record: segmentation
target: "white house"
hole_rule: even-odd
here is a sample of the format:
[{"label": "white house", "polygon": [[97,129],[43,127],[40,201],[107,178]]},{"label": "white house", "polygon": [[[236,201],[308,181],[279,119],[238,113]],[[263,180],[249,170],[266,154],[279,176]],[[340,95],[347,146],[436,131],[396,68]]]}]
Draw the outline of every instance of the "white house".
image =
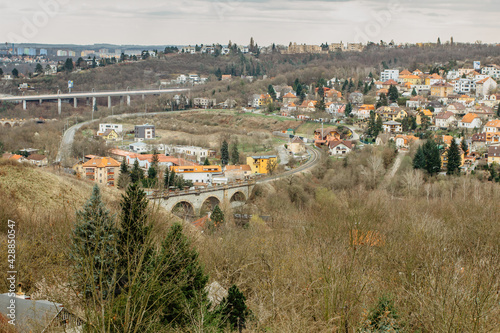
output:
[{"label": "white house", "polygon": [[447,128],[457,122],[457,120],[453,112],[447,111],[438,114],[435,118],[435,123],[436,127],[441,128]]},{"label": "white house", "polygon": [[101,135],[108,130],[113,130],[118,134],[119,134],[123,132],[123,128],[121,124],[99,124],[99,130],[96,134]]},{"label": "white house", "polygon": [[495,79],[500,79],[500,66],[496,65],[492,64],[494,65],[488,65],[482,68],[481,73],[485,75],[487,75]]},{"label": "white house", "polygon": [[130,144],[129,147],[130,150],[136,153],[144,153],[148,151],[148,146],[146,143],[142,142],[137,142]]},{"label": "white house", "polygon": [[351,141],[344,141],[341,140],[337,141],[331,141],[329,145],[329,153],[331,156],[338,155],[344,155],[350,152],[354,147],[354,146]]},{"label": "white house", "polygon": [[490,95],[492,91],[496,89],[497,87],[497,82],[493,79],[490,77],[486,78],[476,82],[476,97],[482,97]]},{"label": "white house", "polygon": [[476,114],[472,113],[468,113],[459,121],[458,126],[460,128],[469,129],[480,128],[482,125],[481,119]]},{"label": "white house", "polygon": [[494,120],[489,121],[485,124],[483,132],[494,133],[500,132],[500,122],[499,118]]},{"label": "white house", "polygon": [[383,123],[383,128],[384,132],[393,133],[397,133],[402,132],[402,124],[396,121],[388,121]]}]

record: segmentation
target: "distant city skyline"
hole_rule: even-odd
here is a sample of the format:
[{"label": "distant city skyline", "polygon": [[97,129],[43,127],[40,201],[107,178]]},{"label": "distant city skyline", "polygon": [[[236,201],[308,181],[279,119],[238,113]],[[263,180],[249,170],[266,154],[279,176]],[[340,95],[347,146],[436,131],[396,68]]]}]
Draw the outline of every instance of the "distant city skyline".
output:
[{"label": "distant city skyline", "polygon": [[286,45],[290,42],[313,44],[344,42],[393,41],[397,43],[435,42],[439,36],[444,44],[452,36],[456,42],[473,42],[480,40],[485,43],[497,43],[498,18],[500,3],[489,0],[481,0],[474,2],[467,0],[421,0],[417,2],[406,0],[383,1],[379,0],[235,0],[190,0],[168,1],[147,0],[139,1],[106,1],[90,0],[82,2],[74,2],[67,0],[26,0],[0,4],[0,42],[62,44],[89,44],[186,45],[219,43],[226,44],[229,40],[238,44],[248,44],[252,36],[259,45],[266,46],[275,43]]}]

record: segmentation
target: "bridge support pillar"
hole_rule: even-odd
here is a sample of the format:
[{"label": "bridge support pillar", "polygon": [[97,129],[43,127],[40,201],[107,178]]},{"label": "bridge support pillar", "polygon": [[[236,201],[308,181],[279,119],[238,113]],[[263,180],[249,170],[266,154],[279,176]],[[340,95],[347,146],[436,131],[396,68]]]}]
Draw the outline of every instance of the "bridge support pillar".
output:
[{"label": "bridge support pillar", "polygon": [[74,108],[77,108],[77,98],[74,98]]},{"label": "bridge support pillar", "polygon": [[26,110],[27,108],[27,101],[25,100],[23,100],[23,109]]},{"label": "bridge support pillar", "polygon": [[58,114],[61,115],[62,111],[62,101],[59,97],[58,102]]},{"label": "bridge support pillar", "polygon": [[127,95],[127,106],[130,106],[131,104],[131,96],[129,95]]},{"label": "bridge support pillar", "polygon": [[108,96],[108,108],[109,110],[112,106],[111,103],[112,105],[111,100],[111,96]]},{"label": "bridge support pillar", "polygon": [[145,98],[145,95],[143,93],[142,95],[142,100],[146,99]]},{"label": "bridge support pillar", "polygon": [[39,105],[42,105],[42,101],[43,102],[41,98],[39,101]]},{"label": "bridge support pillar", "polygon": [[96,97],[93,97],[92,100],[92,111],[93,111],[95,110],[97,106],[97,102]]}]

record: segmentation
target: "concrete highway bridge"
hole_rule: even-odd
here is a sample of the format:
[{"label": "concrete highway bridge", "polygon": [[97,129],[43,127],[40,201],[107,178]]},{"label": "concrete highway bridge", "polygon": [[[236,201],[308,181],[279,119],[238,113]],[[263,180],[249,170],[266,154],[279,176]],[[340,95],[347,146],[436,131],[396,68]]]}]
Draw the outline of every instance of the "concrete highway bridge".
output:
[{"label": "concrete highway bridge", "polygon": [[78,105],[78,99],[83,99],[85,100],[92,99],[92,106],[95,106],[97,98],[107,98],[108,102],[108,108],[112,108],[112,97],[125,97],[129,106],[130,106],[132,96],[142,96],[143,100],[146,95],[158,95],[172,93],[177,93],[190,90],[185,88],[175,88],[171,89],[145,90],[126,90],[118,91],[84,92],[64,93],[40,95],[4,96],[0,97],[0,102],[15,102],[23,104],[23,109],[27,110],[27,102],[38,102],[39,104],[50,101],[52,102],[57,101],[58,105],[58,113],[61,114],[62,108],[62,100],[73,102],[75,109]]}]

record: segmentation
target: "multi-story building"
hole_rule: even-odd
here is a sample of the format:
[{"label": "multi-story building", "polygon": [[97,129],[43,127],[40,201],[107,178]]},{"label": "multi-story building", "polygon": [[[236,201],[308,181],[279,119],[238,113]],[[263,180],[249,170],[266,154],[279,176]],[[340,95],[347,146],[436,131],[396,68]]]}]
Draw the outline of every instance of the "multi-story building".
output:
[{"label": "multi-story building", "polygon": [[496,65],[489,65],[487,66],[482,68],[481,73],[482,74],[489,76],[495,79],[500,79],[500,66]]},{"label": "multi-story building", "polygon": [[154,139],[155,137],[155,125],[145,124],[143,125],[136,125],[134,131],[136,141],[137,140],[143,140]]},{"label": "multi-story building", "polygon": [[182,176],[185,180],[189,180],[194,183],[213,184],[214,177],[218,177],[223,176],[222,170],[221,166],[217,165],[201,166],[193,166],[171,166],[170,170],[175,172],[176,175]]},{"label": "multi-story building", "polygon": [[123,128],[121,124],[99,124],[99,130],[97,133],[99,136],[108,130],[113,130],[118,134],[119,134],[123,132]]},{"label": "multi-story building", "polygon": [[454,86],[454,91],[457,93],[470,93],[474,90],[476,89],[476,85],[474,81],[470,79],[465,78],[461,78],[457,80],[456,79]]},{"label": "multi-story building", "polygon": [[495,163],[500,164],[500,146],[498,145],[494,146],[490,146],[488,150],[488,158],[487,162],[489,166],[490,165],[493,163]]},{"label": "multi-story building", "polygon": [[201,97],[199,98],[194,98],[193,101],[193,105],[194,107],[205,108],[209,108],[215,106],[217,102],[216,103],[216,99],[205,98],[201,98]]},{"label": "multi-story building", "polygon": [[448,83],[443,82],[439,82],[434,84],[430,87],[431,92],[431,96],[439,97],[441,98],[445,98],[452,94],[453,94],[454,86]]},{"label": "multi-story building", "polygon": [[184,157],[189,160],[194,160],[198,162],[204,162],[206,158],[215,157],[216,153],[214,150],[204,148],[200,147],[190,146],[166,146],[165,153],[169,155],[174,156],[180,155]]},{"label": "multi-story building", "polygon": [[389,80],[392,80],[397,81],[399,77],[399,70],[395,69],[387,69],[380,73],[380,81],[385,82]]},{"label": "multi-story building", "polygon": [[392,120],[383,123],[383,128],[384,132],[389,133],[398,133],[402,132],[402,124],[396,121],[392,121]]},{"label": "multi-story building", "polygon": [[247,157],[247,165],[249,165],[253,173],[267,174],[277,166],[277,156],[251,156]]},{"label": "multi-story building", "polygon": [[73,168],[76,172],[79,177],[85,179],[90,180],[96,183],[105,185],[110,186],[115,186],[117,180],[120,172],[120,163],[114,159],[110,157],[95,157],[86,162],[80,162],[76,164]]}]

